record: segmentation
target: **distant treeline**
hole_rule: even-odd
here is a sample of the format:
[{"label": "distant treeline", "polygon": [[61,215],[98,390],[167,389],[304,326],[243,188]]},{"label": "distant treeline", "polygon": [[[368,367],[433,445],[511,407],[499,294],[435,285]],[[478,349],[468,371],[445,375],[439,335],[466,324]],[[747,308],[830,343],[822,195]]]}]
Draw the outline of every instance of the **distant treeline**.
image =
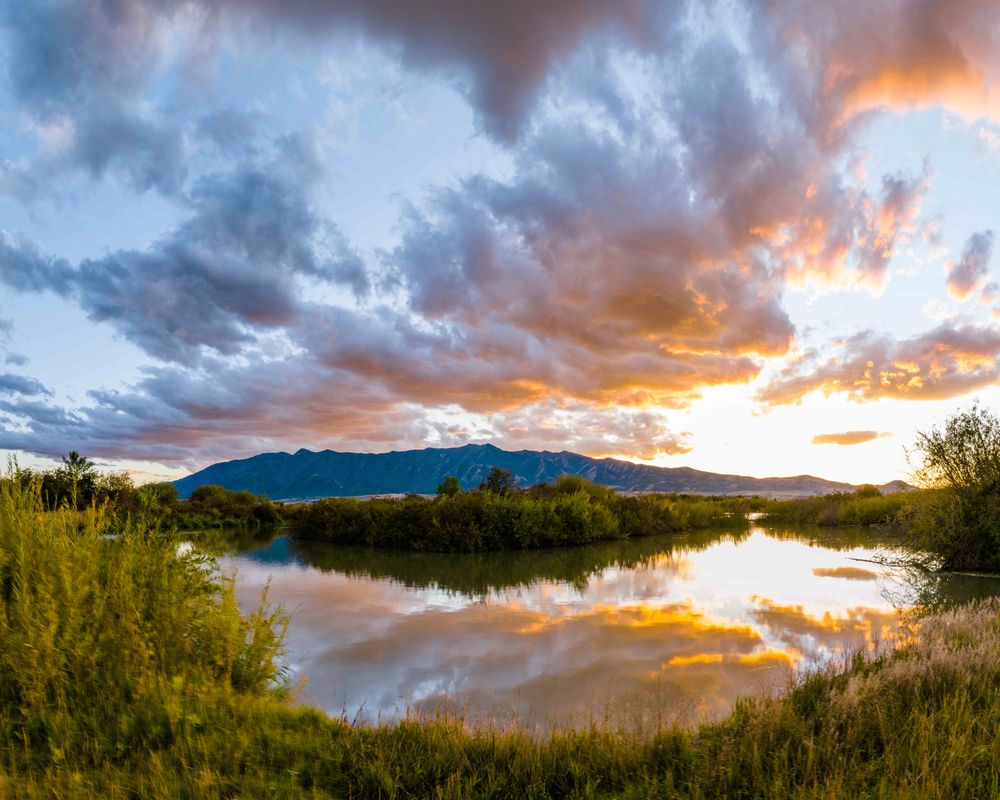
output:
[{"label": "distant treeline", "polygon": [[444,481],[435,498],[412,495],[400,499],[386,498],[358,499],[328,498],[298,509],[293,520],[293,535],[303,539],[421,551],[473,552],[526,549],[570,545],[703,528],[719,524],[746,526],[744,515],[731,513],[727,503],[710,499],[668,495],[625,496],[576,476],[564,476],[552,484],[540,484],[528,489],[514,488],[512,476],[496,467],[478,489],[461,492],[456,478]]},{"label": "distant treeline", "polygon": [[121,523],[140,514],[157,520],[161,527],[188,530],[215,528],[262,528],[278,524],[283,521],[282,507],[266,498],[244,491],[231,491],[220,486],[208,485],[196,488],[188,500],[180,500],[176,487],[169,483],[155,483],[136,486],[127,472],[100,473],[92,461],[73,451],[63,461],[62,466],[51,470],[37,470],[15,467],[0,482],[15,482],[23,489],[37,489],[42,506],[46,511],[67,510],[81,511],[93,507],[101,507]]}]

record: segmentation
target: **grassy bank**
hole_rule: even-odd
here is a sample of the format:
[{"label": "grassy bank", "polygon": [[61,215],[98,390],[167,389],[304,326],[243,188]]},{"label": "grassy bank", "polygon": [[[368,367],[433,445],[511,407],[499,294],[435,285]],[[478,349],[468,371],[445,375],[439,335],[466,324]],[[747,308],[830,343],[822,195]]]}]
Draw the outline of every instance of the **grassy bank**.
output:
[{"label": "grassy bank", "polygon": [[670,729],[636,737],[601,727],[535,739],[519,731],[473,730],[448,720],[354,728],[310,709],[291,708],[279,685],[280,616],[264,610],[247,618],[239,613],[230,588],[199,556],[178,554],[176,543],[138,522],[111,538],[108,519],[100,513],[41,512],[39,497],[9,484],[0,489],[0,797],[105,797],[321,797],[451,798],[576,797],[988,797],[1000,792],[1000,742],[992,734],[1000,721],[1000,607],[990,603],[925,619],[921,644],[875,661],[857,659],[843,672],[812,676],[780,699],[742,701],[726,721],[692,730]]},{"label": "grassy bank", "polygon": [[458,492],[431,498],[413,495],[402,499],[382,498],[367,499],[329,498],[298,509],[292,531],[297,538],[327,542],[420,551],[469,552],[529,549],[581,544],[710,527],[721,524],[743,527],[748,523],[740,516],[729,514],[726,506],[708,499],[662,495],[625,496],[577,477],[565,476],[553,485],[540,485],[524,490]]}]

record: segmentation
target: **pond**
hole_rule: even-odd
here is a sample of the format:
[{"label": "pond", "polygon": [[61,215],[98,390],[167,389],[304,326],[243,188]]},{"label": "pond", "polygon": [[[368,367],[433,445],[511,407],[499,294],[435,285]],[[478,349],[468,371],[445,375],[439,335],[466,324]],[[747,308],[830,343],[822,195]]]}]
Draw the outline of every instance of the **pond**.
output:
[{"label": "pond", "polygon": [[755,527],[745,532],[716,532],[658,537],[567,549],[470,555],[401,553],[296,541],[284,536],[247,545],[221,559],[223,570],[236,570],[240,603],[250,610],[269,581],[269,598],[291,613],[286,656],[291,675],[306,677],[297,699],[351,721],[388,721],[407,714],[459,713],[470,719],[542,729],[598,722],[640,727],[717,718],[730,709],[737,696],[782,689],[797,671],[825,665],[856,649],[888,646],[908,631],[905,611],[916,602],[950,603],[1000,593],[1000,580],[967,576],[933,576],[871,563],[891,546],[872,533]]}]

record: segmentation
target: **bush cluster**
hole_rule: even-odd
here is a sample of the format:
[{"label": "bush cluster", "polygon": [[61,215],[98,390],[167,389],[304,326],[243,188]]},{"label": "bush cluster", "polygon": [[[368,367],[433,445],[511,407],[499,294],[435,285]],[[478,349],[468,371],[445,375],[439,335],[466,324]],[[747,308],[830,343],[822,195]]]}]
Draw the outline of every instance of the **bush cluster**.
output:
[{"label": "bush cluster", "polygon": [[0,479],[0,485],[15,486],[24,491],[37,492],[41,508],[47,511],[67,510],[82,511],[92,508],[101,508],[108,517],[123,526],[131,518],[139,515],[156,519],[159,526],[190,531],[217,528],[238,528],[261,529],[271,527],[283,521],[283,507],[265,498],[246,491],[233,491],[217,485],[205,485],[194,490],[188,500],[180,500],[175,486],[170,483],[155,483],[136,486],[127,472],[101,473],[90,460],[73,451],[63,461],[63,467],[45,471],[20,468],[15,464],[8,474]]},{"label": "bush cluster", "polygon": [[441,492],[435,499],[414,495],[403,498],[375,498],[363,500],[348,498],[328,498],[298,509],[292,531],[297,537],[331,542],[422,551],[454,551],[471,552],[526,549],[578,544],[706,527],[717,523],[745,524],[742,518],[731,517],[720,504],[707,500],[664,495],[624,496],[575,476],[565,476],[552,485],[541,484],[526,490],[507,488],[500,491]]},{"label": "bush cluster", "polygon": [[876,487],[864,486],[853,492],[841,492],[795,499],[765,501],[759,509],[768,521],[788,523],[827,526],[889,526],[899,521],[901,511],[907,506],[909,499],[907,492],[882,495]]}]

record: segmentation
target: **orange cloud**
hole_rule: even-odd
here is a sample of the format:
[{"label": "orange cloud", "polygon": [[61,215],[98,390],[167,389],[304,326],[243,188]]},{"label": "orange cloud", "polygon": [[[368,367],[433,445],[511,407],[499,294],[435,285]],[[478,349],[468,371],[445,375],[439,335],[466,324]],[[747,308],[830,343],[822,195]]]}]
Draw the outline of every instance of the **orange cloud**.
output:
[{"label": "orange cloud", "polygon": [[888,398],[920,400],[936,400],[958,396],[995,383],[1000,377],[1000,330],[970,325],[955,327],[943,324],[932,331],[897,342],[886,336],[863,332],[840,342],[833,355],[825,358],[815,351],[810,351],[794,360],[770,380],[756,395],[758,400],[770,406],[799,402],[804,395],[818,391],[827,395],[840,394],[859,402]]},{"label": "orange cloud", "polygon": [[891,433],[872,431],[845,431],[847,432],[836,433],[818,434],[813,437],[811,444],[817,444],[854,445],[869,442],[879,438],[891,437]]}]

